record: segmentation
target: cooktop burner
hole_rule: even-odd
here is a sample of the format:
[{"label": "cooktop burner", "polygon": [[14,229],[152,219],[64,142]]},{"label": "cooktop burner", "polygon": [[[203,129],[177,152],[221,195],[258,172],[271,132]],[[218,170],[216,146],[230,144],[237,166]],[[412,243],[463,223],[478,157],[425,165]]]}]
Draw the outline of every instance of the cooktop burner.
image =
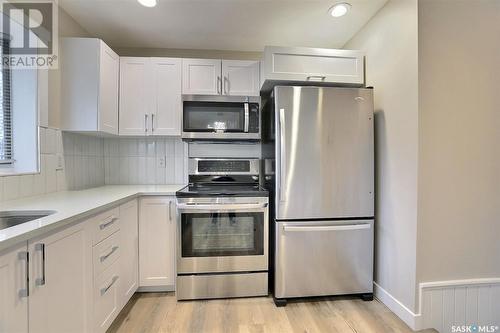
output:
[{"label": "cooktop burner", "polygon": [[191,184],[176,192],[177,197],[206,197],[223,196],[246,197],[268,197],[269,192],[258,185],[250,184]]}]

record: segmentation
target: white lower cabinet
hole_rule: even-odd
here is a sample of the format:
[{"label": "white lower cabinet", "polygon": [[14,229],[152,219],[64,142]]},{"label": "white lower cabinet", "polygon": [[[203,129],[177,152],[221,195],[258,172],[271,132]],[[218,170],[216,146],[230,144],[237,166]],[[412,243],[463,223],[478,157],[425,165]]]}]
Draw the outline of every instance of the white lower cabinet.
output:
[{"label": "white lower cabinet", "polygon": [[152,197],[140,199],[139,216],[139,286],[152,289],[165,290],[173,290],[175,283],[175,249],[176,227],[176,204],[175,197]]},{"label": "white lower cabinet", "polygon": [[96,333],[105,332],[109,328],[113,321],[119,313],[122,307],[122,299],[120,293],[120,266],[118,262],[115,262],[108,267],[103,273],[95,278],[93,292],[93,305],[94,311],[93,315],[95,328],[92,331]]},{"label": "white lower cabinet", "polygon": [[27,291],[28,285],[28,280],[27,257],[28,255],[26,242],[23,243],[0,253],[0,332],[5,332],[28,333],[28,296]]},{"label": "white lower cabinet", "polygon": [[35,332],[73,333],[88,332],[105,333],[121,310],[139,287],[139,240],[141,236],[141,285],[173,288],[175,275],[175,197],[153,197],[141,200],[141,227],[139,232],[139,213],[138,200],[133,200],[83,221],[56,230],[0,252],[0,332],[30,333]]},{"label": "white lower cabinet", "polygon": [[82,222],[38,238],[33,239],[28,242],[28,248],[30,255],[29,281],[30,285],[29,306],[29,332],[87,332],[92,331],[88,320],[91,307],[92,271],[92,263],[91,240],[88,223]]},{"label": "white lower cabinet", "polygon": [[121,241],[120,276],[121,281],[119,285],[121,302],[124,306],[129,300],[138,288],[138,270],[139,264],[138,235],[138,204],[136,199],[126,204],[120,206],[120,237]]}]

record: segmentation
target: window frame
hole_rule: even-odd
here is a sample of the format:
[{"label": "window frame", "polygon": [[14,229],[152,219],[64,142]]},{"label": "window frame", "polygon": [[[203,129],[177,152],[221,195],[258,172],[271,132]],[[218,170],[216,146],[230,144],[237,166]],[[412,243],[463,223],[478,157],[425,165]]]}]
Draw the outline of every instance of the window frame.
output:
[{"label": "window frame", "polygon": [[0,150],[0,166],[10,166],[15,162],[13,158],[14,154],[13,149],[14,146],[13,141],[14,137],[13,132],[12,98],[11,92],[12,84],[12,76],[11,69],[7,66],[3,66],[3,57],[10,55],[10,36],[3,34],[0,37],[0,44],[2,60],[1,69],[1,99],[0,104],[2,108],[0,114],[0,129],[3,134],[3,144],[2,142],[3,149]]}]

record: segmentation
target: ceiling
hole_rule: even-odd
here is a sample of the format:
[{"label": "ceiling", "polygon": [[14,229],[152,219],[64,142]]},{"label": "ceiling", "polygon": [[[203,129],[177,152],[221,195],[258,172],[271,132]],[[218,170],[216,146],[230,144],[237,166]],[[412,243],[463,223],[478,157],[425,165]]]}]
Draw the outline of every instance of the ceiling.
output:
[{"label": "ceiling", "polygon": [[91,34],[101,38],[114,47],[133,47],[187,49],[204,49],[254,51],[262,51],[265,45],[321,47],[342,47],[388,0],[346,0],[353,5],[351,10],[345,17],[333,18],[328,14],[328,8],[339,0],[158,0],[158,5],[153,8],[143,7],[134,0],[58,0],[63,9],[87,30]]}]

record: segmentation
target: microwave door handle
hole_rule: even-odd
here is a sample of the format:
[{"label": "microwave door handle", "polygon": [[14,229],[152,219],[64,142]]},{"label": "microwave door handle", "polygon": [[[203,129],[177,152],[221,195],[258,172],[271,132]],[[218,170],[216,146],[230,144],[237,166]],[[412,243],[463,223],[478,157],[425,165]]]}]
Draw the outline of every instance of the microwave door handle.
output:
[{"label": "microwave door handle", "polygon": [[244,103],[244,132],[247,133],[249,132],[249,103]]}]

